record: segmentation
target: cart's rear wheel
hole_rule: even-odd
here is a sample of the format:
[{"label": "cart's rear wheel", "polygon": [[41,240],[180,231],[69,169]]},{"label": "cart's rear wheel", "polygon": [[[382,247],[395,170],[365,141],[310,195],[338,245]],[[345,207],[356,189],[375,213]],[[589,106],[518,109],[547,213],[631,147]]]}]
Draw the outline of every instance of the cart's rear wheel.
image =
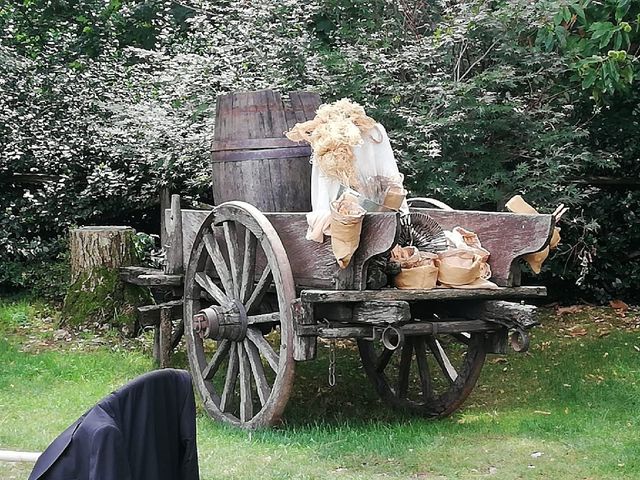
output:
[{"label": "cart's rear wheel", "polygon": [[267,218],[256,208],[243,202],[227,202],[217,207],[207,218],[196,235],[185,277],[184,319],[188,355],[195,386],[203,400],[205,409],[213,418],[250,429],[273,425],[279,421],[289,398],[294,376],[292,302],[295,297],[295,287],[288,259],[279,237]]},{"label": "cart's rear wheel", "polygon": [[486,352],[484,333],[459,333],[454,334],[407,336],[402,346],[395,350],[386,349],[383,345],[366,340],[359,340],[358,345],[364,368],[381,399],[394,408],[427,417],[444,417],[458,409],[471,392],[480,373],[485,360]]}]

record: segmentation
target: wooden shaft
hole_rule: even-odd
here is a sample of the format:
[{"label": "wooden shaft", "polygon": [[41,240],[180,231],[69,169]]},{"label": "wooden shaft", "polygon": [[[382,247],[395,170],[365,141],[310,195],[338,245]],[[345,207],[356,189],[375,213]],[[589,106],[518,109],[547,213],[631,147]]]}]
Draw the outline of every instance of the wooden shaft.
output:
[{"label": "wooden shaft", "polygon": [[167,368],[170,364],[172,337],[171,307],[166,307],[161,309],[160,316],[159,339],[160,360],[159,364],[160,368]]},{"label": "wooden shaft", "polygon": [[36,462],[39,457],[42,454],[38,452],[24,452],[5,450],[0,450],[0,461],[11,462]]},{"label": "wooden shaft", "polygon": [[[180,196],[175,194],[171,196],[171,205],[168,217],[166,220],[166,244],[164,245],[166,249],[166,262],[165,273],[171,275],[183,273],[183,256],[182,233],[182,219],[180,203]],[[163,216],[168,213],[163,211]]]}]

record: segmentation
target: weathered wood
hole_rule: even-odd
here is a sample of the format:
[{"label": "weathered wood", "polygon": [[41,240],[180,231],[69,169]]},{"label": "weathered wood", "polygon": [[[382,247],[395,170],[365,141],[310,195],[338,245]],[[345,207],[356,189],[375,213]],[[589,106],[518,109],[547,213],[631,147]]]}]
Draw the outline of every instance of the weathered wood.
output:
[{"label": "weathered wood", "polygon": [[309,146],[289,141],[283,134],[298,122],[312,119],[320,102],[319,95],[293,91],[286,99],[272,89],[254,92],[236,93],[219,96],[217,100],[216,119],[212,156],[212,181],[214,198],[216,205],[231,200],[244,200],[264,211],[310,211],[310,188],[311,168],[309,162],[310,150]]},{"label": "weathered wood", "polygon": [[170,210],[165,211],[166,244],[163,245],[166,252],[166,259],[165,274],[183,274],[183,258],[182,233],[182,219],[179,195],[171,195],[171,206]]},{"label": "weathered wood", "polygon": [[352,321],[355,323],[363,323],[377,325],[381,325],[408,322],[411,318],[409,303],[402,301],[366,301],[368,302],[357,303],[354,307]]},{"label": "weathered wood", "polygon": [[70,260],[72,281],[76,281],[81,273],[90,271],[97,268],[116,269],[121,267],[130,266],[134,263],[133,238],[135,232],[134,228],[123,226],[88,226],[70,230]]},{"label": "weathered wood", "polygon": [[256,266],[257,240],[250,230],[245,229],[244,250],[242,269],[240,293],[240,300],[245,303],[250,297],[252,288],[254,283]]},{"label": "weathered wood", "polygon": [[451,314],[467,318],[501,322],[514,323],[520,325],[525,328],[529,328],[537,323],[535,318],[537,311],[536,306],[504,301],[485,301],[481,302],[456,302],[451,304],[448,309]]},{"label": "weathered wood", "polygon": [[166,245],[168,240],[167,221],[165,213],[167,209],[170,209],[171,205],[171,193],[168,187],[161,188],[159,193],[160,211],[160,237],[162,248]]},{"label": "weathered wood", "polygon": [[148,301],[150,297],[147,290],[123,282],[119,275],[119,268],[131,266],[135,262],[134,245],[135,230],[129,227],[119,226],[94,226],[71,229],[69,236],[71,279],[65,299],[62,313],[65,320],[73,325],[80,325],[86,322],[98,322],[113,325],[115,318],[133,333],[135,319],[126,312],[133,311],[133,308]]},{"label": "weathered wood", "polygon": [[[395,408],[432,418],[445,416],[455,411],[471,392],[483,366],[486,354],[485,345],[485,333],[470,333],[467,341],[454,350],[460,353],[455,358],[455,368],[442,348],[436,343],[427,341],[430,337],[439,342],[439,337],[430,335],[413,336],[406,339],[405,346],[392,352],[386,349],[380,349],[377,342],[358,340],[358,345],[364,368],[381,399]],[[428,343],[441,357],[438,368],[443,368],[444,375],[450,379],[446,382],[434,381],[435,377],[428,367],[426,356],[426,347]],[[411,367],[411,344],[415,353],[417,372]],[[448,345],[455,341],[450,335],[446,335]],[[420,384],[420,391],[406,386]],[[389,361],[394,356],[401,356],[400,361]],[[451,378],[457,379],[452,383]]]},{"label": "weathered wood", "polygon": [[212,233],[207,232],[203,235],[202,240],[206,250],[213,263],[213,265],[222,283],[226,296],[230,298],[234,298],[234,284],[225,259],[221,252],[219,244],[216,238]]},{"label": "weathered wood", "polygon": [[415,211],[427,213],[431,216],[446,230],[450,230],[457,226],[474,231],[478,236],[482,244],[490,253],[489,264],[492,271],[491,280],[501,286],[513,286],[517,279],[510,275],[512,263],[525,254],[540,251],[548,245],[555,225],[555,221],[552,215],[524,215],[509,213],[429,209],[414,209]]},{"label": "weathered wood", "polygon": [[142,286],[165,286],[169,287],[174,286],[181,286],[183,282],[183,275],[171,275],[165,274],[162,270],[143,267],[123,267],[119,269],[121,280],[127,283]]},{"label": "weathered wood", "polygon": [[248,356],[255,382],[256,388],[261,405],[265,405],[271,392],[271,389],[265,375],[259,352],[254,344],[245,339],[243,344]]},{"label": "weathered wood", "polygon": [[[294,340],[294,359],[297,361],[305,361],[314,359],[316,357],[317,345],[317,340],[315,336],[300,336],[295,333]],[[315,325],[314,310],[313,304],[302,302],[297,298],[292,307],[294,314],[294,333],[300,326],[307,325]]]},{"label": "weathered wood", "polygon": [[202,371],[202,377],[206,380],[211,380],[216,372],[217,372],[222,363],[229,353],[231,346],[232,341],[224,339],[219,342],[216,351],[213,356],[211,360],[207,365]]},{"label": "weathered wood", "polygon": [[172,300],[164,303],[152,305],[137,307],[137,318],[140,325],[144,327],[149,326],[155,326],[160,325],[160,311],[164,308],[171,308],[171,318],[182,318],[182,312],[183,300]]},{"label": "weathered wood", "polygon": [[230,303],[230,299],[214,282],[206,273],[202,272],[197,272],[195,275],[195,282],[205,291],[221,306],[226,305]]},{"label": "weathered wood", "polygon": [[163,307],[160,311],[159,340],[159,364],[160,368],[168,368],[170,364],[172,334],[172,319],[171,317],[172,307]]},{"label": "weathered wood", "polygon": [[[493,331],[503,328],[494,323],[477,320],[454,320],[445,322],[433,322],[413,323],[407,324],[397,328],[403,332],[406,337],[421,335],[438,334],[445,334],[465,332],[482,332]],[[331,326],[313,325],[304,325],[299,326],[297,334],[300,336],[317,336],[328,339],[361,338],[373,339],[373,334],[374,326],[365,326],[349,325],[341,326],[333,324]]]},{"label": "weathered wood", "polygon": [[270,267],[267,265],[262,272],[260,277],[257,283],[245,305],[247,312],[251,312],[255,307],[259,306],[262,301],[264,296],[272,283],[273,277]]},{"label": "weathered wood", "polygon": [[[296,285],[304,287],[335,289],[339,281],[337,277],[340,271],[332,251],[329,237],[322,244],[305,239],[308,227],[305,214],[297,213],[267,213],[266,216],[282,241],[290,263]],[[396,213],[375,213],[366,215],[363,222],[360,247],[355,253],[350,266],[348,274],[343,274],[340,284],[347,288],[362,289],[366,284],[366,269],[368,261],[375,255],[386,252],[393,246],[398,226]],[[211,212],[196,210],[182,210],[183,234],[183,252],[186,264],[192,248],[196,233]],[[260,272],[265,262],[264,258],[257,258],[256,271]]]},{"label": "weathered wood", "polygon": [[245,351],[244,343],[238,343],[237,347],[239,367],[240,393],[240,419],[243,423],[249,421],[253,416],[253,405],[251,397],[251,366],[248,355]]},{"label": "weathered wood", "polygon": [[[428,399],[432,397],[431,375],[427,360],[425,344],[425,339],[422,337],[416,337],[413,341],[414,345],[416,360],[423,398]],[[384,371],[384,367],[382,370],[377,370],[380,372]]]},{"label": "weathered wood", "polygon": [[274,372],[278,371],[279,360],[279,356],[273,349],[266,339],[264,338],[260,332],[252,328],[247,328],[247,337],[258,349],[261,355],[265,357],[271,368]]},{"label": "weathered wood", "polygon": [[238,347],[238,343],[232,342],[230,351],[229,352],[229,359],[225,379],[222,395],[221,395],[219,408],[222,412],[226,411],[233,400],[233,395],[238,375],[239,368],[237,351]]},{"label": "weathered wood", "polygon": [[[291,308],[296,292],[286,253],[275,231],[264,215],[253,206],[240,202],[227,202],[206,216],[193,240],[194,247],[185,275],[185,329],[189,359],[196,389],[202,397],[204,408],[215,419],[248,429],[263,427],[278,422],[286,404],[291,390],[295,363],[293,356],[293,313]],[[194,332],[193,315],[207,304],[203,300],[203,285],[208,284],[204,273],[216,282],[222,270],[226,292],[223,294],[237,305],[241,304],[248,313],[245,338],[228,337],[231,343],[230,361],[215,374],[207,370],[212,361],[207,346],[209,340],[201,340]],[[249,230],[256,240],[256,267],[259,255],[265,262],[254,272],[264,280],[257,285],[248,280],[253,276],[244,268],[253,269],[251,263],[243,253],[246,241],[245,230]],[[270,329],[266,327],[279,325],[278,344],[265,337]],[[264,374],[257,364],[265,362],[275,374]],[[209,379],[201,377],[203,371],[214,377]],[[268,290],[269,301],[260,300]],[[239,374],[240,381],[239,390],[234,388]],[[240,394],[240,402],[230,400],[236,398],[236,394]],[[255,381],[255,390],[251,385],[251,375]],[[219,389],[223,376],[226,385]],[[271,301],[277,299],[277,308]],[[247,282],[243,293],[242,284]]]},{"label": "weathered wood", "polygon": [[306,302],[353,302],[376,301],[424,301],[457,300],[509,299],[537,298],[546,296],[546,288],[538,286],[525,286],[523,287],[505,287],[497,289],[443,289],[421,290],[390,289],[357,291],[351,290],[334,291],[326,290],[302,290],[301,299]]},{"label": "weathered wood", "polygon": [[458,374],[446,354],[440,343],[436,338],[429,336],[426,339],[428,345],[437,363],[451,385],[454,383],[458,376]]},{"label": "weathered wood", "polygon": [[236,223],[232,221],[223,222],[223,229],[229,262],[229,269],[231,273],[233,284],[233,294],[234,298],[240,299],[240,292],[241,272],[242,266],[238,251],[239,247],[236,227]]}]

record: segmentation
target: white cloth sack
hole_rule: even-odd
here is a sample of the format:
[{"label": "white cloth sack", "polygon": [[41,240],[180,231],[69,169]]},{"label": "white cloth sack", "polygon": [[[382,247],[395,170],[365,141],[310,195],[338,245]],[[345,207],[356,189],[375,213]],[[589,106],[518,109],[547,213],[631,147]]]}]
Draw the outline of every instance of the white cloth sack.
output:
[{"label": "white cloth sack", "polygon": [[[396,177],[400,175],[387,133],[383,126],[379,123],[363,137],[363,144],[352,148],[355,158],[355,166],[358,178],[365,182],[367,178],[377,176]],[[341,185],[337,179],[325,175],[318,166],[314,163],[312,167],[311,188],[312,212],[307,214],[308,228],[306,239],[322,243],[325,235],[330,235],[330,204],[337,198]],[[408,206],[405,200],[399,210],[404,213],[408,213]]]}]

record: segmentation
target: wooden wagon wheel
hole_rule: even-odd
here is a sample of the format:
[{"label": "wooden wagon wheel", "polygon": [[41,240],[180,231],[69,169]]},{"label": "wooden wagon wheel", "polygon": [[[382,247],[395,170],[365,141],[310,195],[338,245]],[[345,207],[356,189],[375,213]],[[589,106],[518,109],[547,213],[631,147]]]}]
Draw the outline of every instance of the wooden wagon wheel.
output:
[{"label": "wooden wagon wheel", "polygon": [[395,408],[428,417],[444,417],[458,409],[471,392],[484,364],[486,353],[484,333],[466,333],[407,336],[402,346],[395,350],[386,349],[383,345],[365,340],[358,340],[360,355],[366,372],[383,401]]},{"label": "wooden wagon wheel", "polygon": [[203,400],[205,409],[213,418],[249,429],[272,425],[279,421],[289,398],[294,376],[292,302],[295,297],[295,287],[288,259],[279,237],[267,218],[256,208],[246,203],[233,201],[219,205],[205,220],[196,236],[185,276],[185,292],[184,313],[187,348],[194,383]]}]

